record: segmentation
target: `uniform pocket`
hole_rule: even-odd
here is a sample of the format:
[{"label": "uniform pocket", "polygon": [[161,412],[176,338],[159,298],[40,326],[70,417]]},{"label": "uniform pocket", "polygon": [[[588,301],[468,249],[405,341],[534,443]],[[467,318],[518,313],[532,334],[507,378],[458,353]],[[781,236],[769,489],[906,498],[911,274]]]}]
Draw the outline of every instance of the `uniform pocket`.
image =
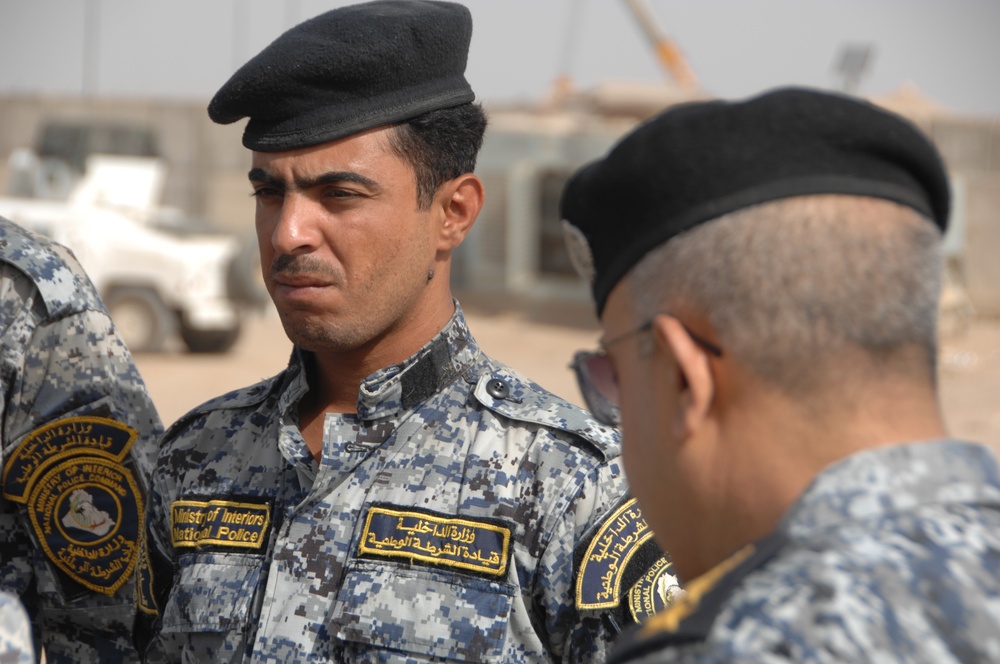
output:
[{"label": "uniform pocket", "polygon": [[466,662],[501,662],[515,588],[506,583],[439,570],[365,561],[353,561],[348,568],[335,612],[333,630],[345,643],[333,645],[335,649],[345,648],[350,659],[358,661],[383,661],[374,651],[384,650],[416,655],[420,662],[428,658],[451,659]]},{"label": "uniform pocket", "polygon": [[256,556],[225,554],[200,553],[180,556],[179,566],[170,595],[162,616],[162,632],[221,632],[243,629],[260,575],[261,559]]}]

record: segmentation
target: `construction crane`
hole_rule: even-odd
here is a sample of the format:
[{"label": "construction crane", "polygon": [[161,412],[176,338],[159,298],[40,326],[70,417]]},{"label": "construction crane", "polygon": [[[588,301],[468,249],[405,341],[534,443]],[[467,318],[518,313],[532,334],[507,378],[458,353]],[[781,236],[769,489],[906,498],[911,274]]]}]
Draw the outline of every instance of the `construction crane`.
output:
[{"label": "construction crane", "polygon": [[687,61],[678,47],[660,28],[644,0],[625,0],[629,9],[638,22],[642,30],[653,47],[660,63],[681,89],[690,92],[698,91],[698,81]]}]

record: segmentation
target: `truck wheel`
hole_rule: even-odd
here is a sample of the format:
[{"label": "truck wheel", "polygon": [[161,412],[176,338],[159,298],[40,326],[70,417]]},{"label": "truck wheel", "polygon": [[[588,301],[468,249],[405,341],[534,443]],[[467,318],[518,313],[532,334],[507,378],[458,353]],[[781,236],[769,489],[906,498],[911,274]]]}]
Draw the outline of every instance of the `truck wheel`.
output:
[{"label": "truck wheel", "polygon": [[111,290],[105,298],[105,303],[113,321],[126,344],[132,352],[157,352],[161,351],[167,338],[174,329],[175,315],[165,306],[156,293],[148,289],[132,287],[120,287]]},{"label": "truck wheel", "polygon": [[259,253],[255,235],[240,237],[241,251],[232,259],[227,272],[227,291],[231,299],[244,304],[249,307],[264,307],[270,300],[262,277]]},{"label": "truck wheel", "polygon": [[190,328],[182,322],[180,332],[182,339],[191,353],[224,353],[231,349],[240,335],[240,326],[227,330],[201,330]]}]

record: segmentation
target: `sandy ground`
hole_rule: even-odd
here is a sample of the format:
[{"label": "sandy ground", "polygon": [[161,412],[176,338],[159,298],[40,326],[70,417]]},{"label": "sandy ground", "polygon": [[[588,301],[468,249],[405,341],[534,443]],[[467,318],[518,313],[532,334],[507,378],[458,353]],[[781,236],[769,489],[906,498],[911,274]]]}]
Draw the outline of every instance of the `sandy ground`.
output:
[{"label": "sandy ground", "polygon": [[[576,403],[582,403],[572,373],[567,367],[574,350],[593,347],[599,334],[589,304],[566,303],[556,305],[480,297],[460,296],[472,331],[487,354],[518,369],[548,389]],[[283,369],[292,349],[275,314],[270,310],[247,320],[242,337],[231,352],[221,355],[191,355],[178,350],[137,356],[137,362],[164,422],[170,423],[193,406],[226,391],[254,383]],[[942,406],[950,432],[956,436],[988,443],[1000,452],[1000,320],[975,319],[942,341],[939,370]]]}]

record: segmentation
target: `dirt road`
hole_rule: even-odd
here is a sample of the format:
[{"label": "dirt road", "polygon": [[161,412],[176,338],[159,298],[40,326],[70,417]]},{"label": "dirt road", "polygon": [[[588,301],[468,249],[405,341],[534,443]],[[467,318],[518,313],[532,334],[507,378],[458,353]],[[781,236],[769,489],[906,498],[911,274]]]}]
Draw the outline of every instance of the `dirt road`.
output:
[{"label": "dirt road", "polygon": [[[536,382],[576,403],[582,402],[568,363],[575,349],[594,347],[598,333],[589,304],[544,305],[465,296],[461,298],[472,331],[487,353],[532,377]],[[164,422],[171,422],[201,401],[272,375],[286,366],[291,347],[275,314],[270,313],[247,320],[245,333],[233,351],[224,355],[189,355],[176,350],[160,354],[137,356],[137,362]],[[965,330],[942,341],[939,370],[942,405],[950,432],[957,436],[989,443],[1000,451],[1000,320],[973,320]]]}]

